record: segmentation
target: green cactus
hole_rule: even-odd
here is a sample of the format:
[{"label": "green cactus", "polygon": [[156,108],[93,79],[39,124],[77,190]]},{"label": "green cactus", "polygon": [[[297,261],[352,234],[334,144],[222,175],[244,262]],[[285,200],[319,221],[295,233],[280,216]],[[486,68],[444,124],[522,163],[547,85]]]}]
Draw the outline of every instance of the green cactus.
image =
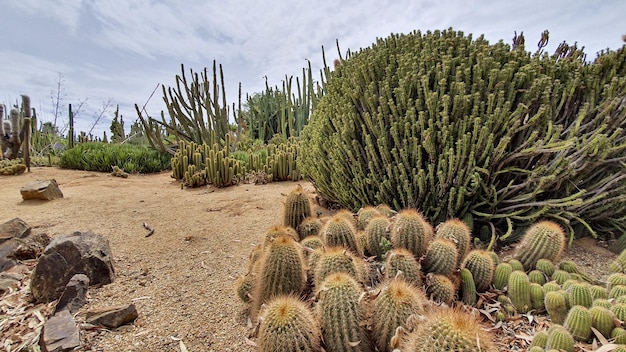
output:
[{"label": "green cactus", "polygon": [[573,305],[569,311],[566,317],[564,324],[564,328],[569,331],[574,339],[580,341],[584,342],[588,340],[591,336],[592,332],[591,328],[592,326],[592,317],[589,311],[586,307],[578,305]]},{"label": "green cactus", "polygon": [[576,282],[572,284],[567,288],[570,306],[574,306],[579,305],[588,308],[592,307],[593,299],[589,285],[582,283]]},{"label": "green cactus", "polygon": [[373,217],[382,215],[376,207],[370,205],[362,208],[357,212],[356,217],[356,226],[357,230],[365,230],[369,222]]},{"label": "green cactus", "polygon": [[435,238],[441,238],[451,240],[457,247],[459,260],[463,259],[466,256],[470,249],[471,243],[471,231],[467,224],[457,218],[453,218],[442,223],[437,226],[435,234]]},{"label": "green cactus", "polygon": [[621,272],[617,272],[619,273],[613,273],[608,276],[607,281],[607,291],[611,290],[613,286],[618,285],[626,285],[626,274]]},{"label": "green cactus", "polygon": [[364,281],[360,260],[349,251],[342,247],[328,247],[322,252],[315,265],[313,278],[315,287],[318,288],[329,274],[337,272],[345,272],[360,282]]},{"label": "green cactus", "polygon": [[515,259],[511,259],[507,261],[511,266],[514,272],[516,270],[522,271],[526,271],[525,270],[522,264],[519,260]]},{"label": "green cactus", "polygon": [[249,274],[242,276],[237,280],[235,284],[235,288],[237,295],[242,302],[247,303],[251,303],[252,299],[253,286],[255,280],[253,275],[250,272]]},{"label": "green cactus", "polygon": [[611,339],[613,339],[614,343],[621,344],[626,344],[626,331],[624,328],[620,327],[616,327],[612,330],[611,335]]},{"label": "green cactus", "polygon": [[[347,209],[340,209],[333,215],[341,217],[345,218],[356,230],[358,226],[358,220],[356,216],[357,215],[353,213]],[[328,220],[333,217],[331,216],[332,217],[327,217],[326,220]]]},{"label": "green cactus", "polygon": [[438,274],[433,274],[431,273],[426,275],[426,281],[425,279],[426,289],[426,293],[429,298],[434,301],[444,303],[450,305],[454,301],[456,294],[456,287],[454,283],[446,276]]},{"label": "green cactus", "polygon": [[316,352],[321,350],[321,333],[319,325],[313,314],[305,303],[293,296],[279,296],[269,302],[261,314],[262,319],[259,327],[257,344],[259,352],[294,352],[298,351],[307,352]]},{"label": "green cactus", "polygon": [[262,305],[275,296],[289,294],[299,295],[302,291],[306,283],[306,277],[304,261],[300,246],[293,238],[287,235],[282,235],[275,238],[265,250],[260,265],[259,273],[254,284],[253,305],[253,317],[258,312]]},{"label": "green cactus", "polygon": [[[294,230],[299,231],[300,224],[307,218],[311,216],[311,205],[307,193],[299,184],[295,189],[290,192],[285,202],[284,209],[284,216],[283,225],[292,227]],[[304,238],[302,236],[298,241]]]},{"label": "green cactus", "polygon": [[515,270],[510,274],[507,286],[508,288],[507,292],[510,299],[512,303],[515,307],[520,313],[525,313],[532,309],[531,297],[530,292],[530,282],[528,276],[522,271]]},{"label": "green cactus", "polygon": [[523,264],[525,270],[531,270],[535,268],[536,262],[540,259],[547,259],[554,262],[559,260],[564,250],[566,241],[566,236],[562,228],[557,224],[551,221],[541,221],[533,225],[526,230],[520,243],[517,248],[516,258]]},{"label": "green cactus", "polygon": [[391,221],[386,216],[378,215],[371,218],[370,219],[364,231],[366,242],[366,252],[370,255],[381,259],[385,253],[387,249],[380,244],[383,239],[390,240],[390,233]]},{"label": "green cactus", "polygon": [[559,269],[567,272],[571,274],[575,274],[580,277],[584,281],[589,282],[593,282],[594,280],[589,276],[583,272],[579,269],[576,263],[570,260],[564,260],[559,263]]},{"label": "green cactus", "polygon": [[612,305],[611,310],[614,314],[616,318],[622,321],[626,321],[626,304],[624,303],[614,303],[616,304]]},{"label": "green cactus", "polygon": [[319,298],[316,307],[320,322],[325,350],[329,352],[334,351],[340,352],[347,351],[357,352],[361,351],[366,352],[373,350],[364,327],[361,323],[364,319],[364,312],[358,301],[363,291],[358,283],[349,275],[345,273],[332,273],[324,280],[318,291]]},{"label": "green cactus", "polygon": [[311,235],[304,238],[300,241],[300,244],[304,247],[312,250],[323,247],[323,239],[318,235]]},{"label": "green cactus", "polygon": [[568,331],[567,329],[560,325],[553,325],[548,331],[548,338],[546,342],[546,350],[554,349],[559,351],[574,352],[574,339]]},{"label": "green cactus", "polygon": [[615,326],[615,317],[613,313],[610,309],[603,307],[595,305],[588,310],[591,315],[592,321],[592,327],[596,329],[604,336],[609,339],[612,331]]},{"label": "green cactus", "polygon": [[409,334],[401,346],[400,350],[410,352],[436,352],[445,351],[472,352],[477,351],[492,352],[497,350],[493,342],[494,338],[493,334],[486,331],[475,315],[458,309],[448,308],[440,308],[426,315],[425,320],[419,323],[413,332]]},{"label": "green cactus", "polygon": [[531,303],[532,309],[539,310],[543,309],[545,308],[544,301],[544,293],[543,288],[540,284],[531,282],[530,285],[530,291]]},{"label": "green cactus", "polygon": [[486,292],[490,287],[493,279],[496,266],[491,255],[487,251],[481,250],[471,250],[466,256],[461,265],[461,268],[466,268],[471,272],[476,284],[476,290],[479,292]]},{"label": "green cactus", "polygon": [[615,299],[621,296],[626,295],[626,285],[614,285],[609,292],[609,298],[613,298]]},{"label": "green cactus", "polygon": [[595,299],[592,305],[592,307],[594,307],[596,306],[605,308],[610,309],[612,308],[612,304],[605,298],[597,298],[599,299]]},{"label": "green cactus", "polygon": [[617,303],[626,303],[626,295],[621,295],[623,296],[620,296],[614,299],[614,302]]},{"label": "green cactus", "polygon": [[571,274],[566,272],[562,270],[556,270],[553,274],[551,278],[553,280],[560,285],[563,285],[566,281],[571,279]]},{"label": "green cactus", "polygon": [[544,273],[539,270],[533,270],[528,273],[529,279],[531,283],[536,283],[540,285],[544,285],[546,282],[546,278]]},{"label": "green cactus", "polygon": [[397,214],[398,213],[389,206],[390,205],[384,204],[380,204],[376,206],[376,208],[380,214],[389,218],[391,218]]},{"label": "green cactus", "polygon": [[463,303],[467,305],[472,306],[476,305],[477,299],[477,291],[474,279],[471,271],[467,268],[463,268],[460,272],[461,284],[461,289],[462,299]]},{"label": "green cactus", "polygon": [[280,236],[286,235],[294,239],[296,242],[299,241],[299,237],[296,231],[292,227],[280,225],[274,225],[267,229],[265,233],[264,246],[266,247],[270,245],[270,243]]},{"label": "green cactus", "polygon": [[501,262],[496,268],[494,275],[493,283],[495,288],[499,290],[503,290],[507,286],[509,277],[513,270],[511,265],[505,262]]},{"label": "green cactus", "polygon": [[548,337],[548,333],[545,331],[538,331],[533,337],[533,338],[529,347],[534,348],[532,347],[536,347],[541,348],[541,352],[542,350],[543,352],[546,345]]},{"label": "green cactus", "polygon": [[550,260],[548,259],[542,258],[538,260],[537,260],[535,268],[545,274],[546,277],[551,277],[556,269],[556,267],[554,263]]},{"label": "green cactus", "polygon": [[449,276],[456,270],[458,261],[458,248],[451,240],[440,238],[432,241],[428,247],[428,249],[422,263],[422,266],[425,272]]},{"label": "green cactus", "polygon": [[323,226],[322,222],[319,218],[309,217],[303,220],[298,227],[297,231],[299,236],[301,240],[307,237],[319,235]]},{"label": "green cactus", "polygon": [[544,294],[548,292],[561,290],[561,286],[557,283],[554,281],[550,281],[543,285]]},{"label": "green cactus", "polygon": [[609,268],[610,272],[615,273],[625,273],[626,271],[626,249],[625,249],[609,264]]},{"label": "green cactus", "polygon": [[418,314],[422,314],[426,300],[422,291],[403,280],[399,279],[391,279],[390,281],[382,283],[380,292],[373,302],[373,315],[375,317],[372,327],[372,334],[375,338],[378,351],[385,352],[391,352],[392,349],[390,343],[392,338],[395,334],[398,327],[405,327],[407,320],[411,315]]},{"label": "green cactus", "polygon": [[356,240],[356,232],[352,224],[344,217],[340,215],[335,215],[327,222],[322,229],[322,233],[321,234],[324,241],[327,246],[332,247],[338,246],[346,248],[356,255],[360,256],[362,255],[361,246],[359,246]]},{"label": "green cactus", "polygon": [[598,285],[592,285],[589,287],[593,300],[595,300],[601,298],[605,299],[608,298],[608,294],[606,288],[603,287]]},{"label": "green cactus", "polygon": [[545,293],[544,298],[544,304],[546,311],[547,311],[552,322],[556,324],[563,324],[568,312],[568,308],[566,298],[564,293],[560,291],[550,291]]},{"label": "green cactus", "polygon": [[391,241],[394,248],[405,248],[414,254],[417,259],[426,253],[429,244],[434,236],[433,228],[420,212],[415,209],[403,209],[395,216],[391,232]]},{"label": "green cactus", "polygon": [[544,348],[537,346],[532,346],[526,351],[531,352],[545,352]]},{"label": "green cactus", "polygon": [[402,272],[402,278],[411,283],[417,287],[422,287],[422,280],[421,267],[411,252],[403,248],[399,248],[397,249],[393,249],[387,253],[384,267],[385,271],[385,276],[388,278],[392,278],[396,276],[398,272]]},{"label": "green cactus", "polygon": [[488,254],[492,257],[493,261],[494,262],[496,266],[500,264],[500,259],[498,255],[498,254],[493,251],[488,251]]}]

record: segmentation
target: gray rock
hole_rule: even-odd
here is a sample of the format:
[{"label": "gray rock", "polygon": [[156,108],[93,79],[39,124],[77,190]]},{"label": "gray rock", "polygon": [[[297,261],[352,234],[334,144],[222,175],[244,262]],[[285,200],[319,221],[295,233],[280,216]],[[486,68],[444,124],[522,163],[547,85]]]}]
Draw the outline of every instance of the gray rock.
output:
[{"label": "gray rock", "polygon": [[70,279],[56,305],[54,314],[64,309],[68,309],[73,314],[77,312],[86,302],[86,295],[89,284],[89,278],[83,274],[76,274]]},{"label": "gray rock", "polygon": [[41,255],[46,245],[50,242],[50,238],[45,234],[33,234],[30,227],[25,222],[18,218],[15,218],[0,225],[0,272],[4,271],[16,265],[22,260],[34,259]]},{"label": "gray rock", "polygon": [[72,351],[80,346],[80,331],[71,313],[67,310],[63,310],[53,315],[43,326],[40,339],[40,346],[42,351],[47,352],[57,352]]},{"label": "gray rock", "polygon": [[13,238],[23,238],[28,236],[31,232],[31,227],[25,222],[19,218],[14,218],[4,223],[0,224],[0,243],[2,243]]},{"label": "gray rock", "polygon": [[138,313],[133,303],[128,305],[124,305],[88,311],[86,314],[86,321],[91,324],[96,325],[101,325],[110,328],[116,328],[133,321],[138,317]]},{"label": "gray rock", "polygon": [[22,196],[23,200],[51,200],[64,197],[55,179],[50,180],[38,180],[30,183],[26,185],[21,188],[20,192]]},{"label": "gray rock", "polygon": [[30,287],[34,299],[39,302],[49,302],[60,297],[71,277],[77,274],[85,274],[89,279],[91,285],[112,283],[115,277],[110,247],[107,239],[90,231],[83,233],[79,232],[54,238],[45,249],[32,273]]}]

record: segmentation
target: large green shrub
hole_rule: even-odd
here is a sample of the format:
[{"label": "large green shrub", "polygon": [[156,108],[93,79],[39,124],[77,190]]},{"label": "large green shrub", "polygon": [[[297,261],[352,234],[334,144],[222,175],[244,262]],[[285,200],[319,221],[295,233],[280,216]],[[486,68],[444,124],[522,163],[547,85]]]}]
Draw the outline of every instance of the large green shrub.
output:
[{"label": "large green shrub", "polygon": [[117,166],[127,172],[132,173],[152,173],[162,171],[170,168],[170,162],[171,156],[164,152],[160,152],[145,146],[112,144],[108,144],[99,142],[88,142],[78,144],[64,153],[59,162],[60,168],[75,169],[93,171],[110,172],[113,166]]},{"label": "large green shrub", "polygon": [[489,44],[482,36],[475,39],[460,32],[447,30],[423,33],[416,32],[379,39],[371,46],[352,55],[340,64],[325,87],[326,93],[303,132],[299,167],[314,183],[320,195],[354,211],[366,204],[388,203],[397,209],[417,207],[435,224],[448,218],[472,215],[480,223],[493,222],[504,230],[542,218],[552,218],[562,224],[571,234],[580,227],[589,231],[613,231],[620,234],[626,229],[626,175],[623,164],[625,144],[626,108],[625,49],[604,53],[592,63],[586,63],[580,50],[562,44],[553,56],[539,51],[533,56],[518,44],[513,48],[503,43]]}]

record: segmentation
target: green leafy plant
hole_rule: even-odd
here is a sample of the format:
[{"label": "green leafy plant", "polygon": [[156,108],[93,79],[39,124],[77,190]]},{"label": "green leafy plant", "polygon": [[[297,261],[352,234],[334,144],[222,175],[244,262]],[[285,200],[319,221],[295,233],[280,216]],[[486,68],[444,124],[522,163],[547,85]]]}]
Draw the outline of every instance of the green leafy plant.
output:
[{"label": "green leafy plant", "polygon": [[117,166],[125,171],[129,173],[151,173],[158,172],[169,169],[171,156],[167,154],[145,146],[112,144],[108,144],[100,142],[88,142],[86,143],[80,143],[63,153],[59,162],[60,168],[74,169],[90,171],[111,172],[113,166]]}]

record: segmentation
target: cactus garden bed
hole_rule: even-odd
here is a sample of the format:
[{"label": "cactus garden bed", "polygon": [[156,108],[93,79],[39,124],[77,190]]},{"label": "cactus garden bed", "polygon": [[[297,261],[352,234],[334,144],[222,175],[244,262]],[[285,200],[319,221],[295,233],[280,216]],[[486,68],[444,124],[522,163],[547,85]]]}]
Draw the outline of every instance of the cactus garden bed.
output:
[{"label": "cactus garden bed", "polygon": [[[250,252],[258,244],[263,242],[267,228],[283,222],[283,202],[296,183],[280,182],[263,185],[244,184],[223,189],[208,187],[181,189],[180,184],[172,179],[169,172],[153,175],[132,175],[128,178],[113,177],[108,174],[50,168],[33,168],[31,173],[0,177],[0,191],[6,206],[0,214],[0,223],[18,217],[33,227],[33,231],[54,236],[70,232],[91,230],[108,237],[113,253],[117,278],[113,284],[89,289],[89,301],[84,310],[132,303],[137,306],[139,317],[134,323],[112,330],[93,328],[82,330],[83,351],[181,351],[183,344],[188,351],[256,351],[254,338],[248,339],[253,325],[247,320],[246,307],[239,299],[234,289],[235,282],[246,272]],[[489,308],[483,304],[481,317],[497,336],[496,343],[500,350],[525,350],[534,333],[551,325],[545,313],[541,315],[517,314],[501,322],[488,322]],[[590,237],[575,241],[566,251],[563,259],[573,260],[581,270],[599,282],[605,281],[608,275],[608,265],[616,256]],[[55,178],[65,198],[49,202],[22,203],[19,188],[31,181]],[[21,328],[15,316],[1,324],[0,348],[7,349],[6,338],[20,339],[14,332]],[[500,249],[500,258],[512,256],[514,247]],[[594,345],[578,343],[576,351],[592,351]],[[327,210],[314,206],[313,213],[328,214]],[[5,314],[7,305],[0,301],[0,313]],[[155,230],[149,238],[144,224]],[[305,190],[314,190],[310,184],[301,182]],[[42,306],[33,310],[40,309],[44,315],[48,308]],[[22,301],[25,311],[33,307]]]}]

